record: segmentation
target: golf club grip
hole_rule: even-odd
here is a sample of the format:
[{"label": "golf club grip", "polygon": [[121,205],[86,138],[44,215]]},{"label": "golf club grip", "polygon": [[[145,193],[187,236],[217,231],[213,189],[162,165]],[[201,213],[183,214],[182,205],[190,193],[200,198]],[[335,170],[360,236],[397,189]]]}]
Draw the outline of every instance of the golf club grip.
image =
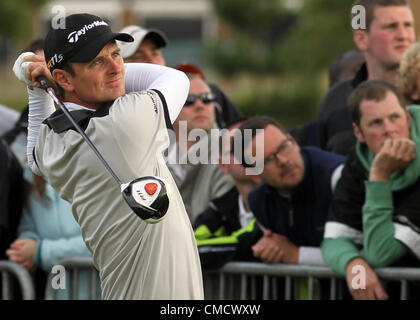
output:
[{"label": "golf club grip", "polygon": [[47,90],[48,88],[52,88],[52,85],[51,84],[46,77],[41,75],[42,76],[38,76],[36,79],[40,84],[42,89]]}]

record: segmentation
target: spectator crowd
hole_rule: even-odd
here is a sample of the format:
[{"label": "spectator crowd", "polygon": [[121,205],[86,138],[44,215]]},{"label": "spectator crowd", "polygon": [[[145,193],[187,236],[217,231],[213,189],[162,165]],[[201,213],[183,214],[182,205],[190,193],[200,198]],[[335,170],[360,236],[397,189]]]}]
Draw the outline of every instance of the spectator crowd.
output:
[{"label": "spectator crowd", "polygon": [[[218,269],[230,261],[253,261],[270,264],[325,265],[347,280],[349,299],[381,300],[399,297],[392,287],[384,288],[374,268],[391,266],[420,267],[420,43],[416,42],[413,13],[407,0],[357,0],[355,4],[366,8],[366,29],[353,30],[354,49],[332,61],[329,71],[330,85],[319,107],[318,118],[286,131],[280,120],[259,114],[257,105],[253,117],[245,117],[218,84],[210,83],[199,66],[183,62],[175,66],[166,66],[163,50],[171,43],[161,30],[130,25],[115,33],[103,25],[85,46],[62,45],[66,31],[50,30],[45,39],[37,39],[22,51],[14,66],[15,75],[28,86],[29,103],[20,114],[0,105],[0,173],[1,177],[0,210],[0,259],[14,261],[30,271],[37,285],[37,299],[43,299],[48,272],[65,257],[91,256],[100,276],[97,296],[107,299],[203,299],[201,269]],[[79,136],[36,81],[39,75],[46,76],[78,122],[124,179],[150,175],[162,177],[167,184],[170,205],[165,219],[153,225],[146,223],[129,210],[112,180]],[[366,270],[366,288],[356,288],[352,285],[355,265]],[[73,28],[100,17],[76,14],[67,18]],[[80,274],[79,297],[88,298],[85,275]],[[93,73],[110,79],[103,88],[95,87]],[[411,298],[420,298],[420,286],[410,283]],[[55,50],[63,50],[63,62],[51,62]],[[66,299],[68,293],[63,290],[58,297]]]}]

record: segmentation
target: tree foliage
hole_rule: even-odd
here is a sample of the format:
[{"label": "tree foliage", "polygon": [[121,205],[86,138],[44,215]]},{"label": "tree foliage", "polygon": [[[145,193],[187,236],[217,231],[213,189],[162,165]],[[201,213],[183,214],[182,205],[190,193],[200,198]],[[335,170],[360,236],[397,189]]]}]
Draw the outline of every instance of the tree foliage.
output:
[{"label": "tree foliage", "polygon": [[327,68],[334,59],[346,51],[354,47],[351,28],[350,17],[351,7],[354,0],[305,0],[303,8],[298,17],[298,22],[285,41],[278,49],[278,64],[285,60],[287,61],[286,69],[298,70],[300,72],[313,73]]},{"label": "tree foliage", "polygon": [[285,10],[280,1],[266,0],[228,0],[230,1],[222,0],[213,0],[215,8],[221,18],[229,22],[235,29],[244,31],[251,36],[262,36],[270,26],[273,21],[283,14]]},{"label": "tree foliage", "polygon": [[303,7],[298,13],[286,9],[279,0],[213,0],[215,10],[226,26],[232,30],[232,37],[228,39],[222,39],[212,45],[209,49],[209,57],[212,62],[227,74],[246,71],[269,73],[296,70],[309,73],[326,68],[333,59],[353,46],[350,25],[350,11],[353,0],[305,0]]},{"label": "tree foliage", "polygon": [[[316,116],[316,111],[326,88],[324,82],[320,80],[332,61],[338,56],[354,47],[351,30],[350,12],[354,0],[303,0],[303,7],[297,11],[292,11],[283,6],[284,0],[212,0],[216,11],[221,21],[222,37],[208,47],[208,61],[225,77],[231,78],[237,75],[246,73],[255,79],[255,91],[251,92],[247,90],[235,101],[245,114],[250,115],[261,112],[276,117],[284,123],[288,116],[294,124],[311,120]],[[278,85],[273,89],[264,89],[258,84],[259,78],[269,75]],[[223,33],[223,28],[230,31]]]},{"label": "tree foliage", "polygon": [[257,1],[253,0],[213,0],[216,11],[224,24],[225,28],[231,28],[233,37],[221,40],[209,47],[209,56],[212,62],[227,74],[244,71],[258,72],[259,71],[267,72],[271,70],[269,63],[271,53],[273,48],[279,41],[294,19],[294,15],[284,8],[281,1],[273,0],[261,0]]},{"label": "tree foliage", "polygon": [[17,38],[21,37],[25,38],[32,36],[32,17],[36,10],[51,0],[0,0],[0,35],[7,38]]}]

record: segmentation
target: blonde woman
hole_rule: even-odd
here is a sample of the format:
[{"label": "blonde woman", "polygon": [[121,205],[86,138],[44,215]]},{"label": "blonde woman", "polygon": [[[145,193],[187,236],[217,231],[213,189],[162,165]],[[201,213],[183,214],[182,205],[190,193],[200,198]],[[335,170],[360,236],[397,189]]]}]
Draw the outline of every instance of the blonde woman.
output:
[{"label": "blonde woman", "polygon": [[400,66],[399,71],[399,75],[397,83],[398,88],[405,98],[409,104],[420,104],[420,42],[416,42],[408,48],[403,57]]}]

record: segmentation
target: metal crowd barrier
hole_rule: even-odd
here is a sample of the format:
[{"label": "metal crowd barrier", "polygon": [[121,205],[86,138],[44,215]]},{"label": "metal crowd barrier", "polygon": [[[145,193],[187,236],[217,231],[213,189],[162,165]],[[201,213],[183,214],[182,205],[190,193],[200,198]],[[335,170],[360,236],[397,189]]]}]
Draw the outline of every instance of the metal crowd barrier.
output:
[{"label": "metal crowd barrier", "polygon": [[[71,257],[61,260],[59,265],[65,268],[66,274],[66,278],[70,277],[69,281],[67,281],[69,285],[68,288],[68,300],[77,300],[81,297],[78,296],[80,283],[79,278],[82,271],[88,272],[88,282],[87,284],[89,288],[89,300],[98,300],[98,293],[97,291],[99,283],[99,274],[93,265],[92,258],[84,256],[82,257]],[[45,300],[56,300],[57,296],[58,290],[53,288],[53,278],[57,275],[51,272],[48,277],[45,295]]]},{"label": "metal crowd barrier", "polygon": [[[337,275],[328,267],[280,264],[270,265],[261,263],[241,262],[231,262],[222,267],[221,269],[204,271],[205,293],[206,299],[218,299],[222,300],[227,299],[254,300],[258,299],[267,300],[271,299],[275,300],[280,299],[289,300],[302,298],[312,300],[320,296],[320,288],[318,285],[318,279],[330,279],[329,290],[329,300],[342,299],[342,293],[345,288],[344,280]],[[302,289],[306,289],[306,294],[303,294]]]},{"label": "metal crowd barrier", "polygon": [[[232,262],[227,264],[220,269],[212,271],[204,271],[204,286],[206,299],[233,299],[250,300],[261,299],[266,300],[271,299],[275,300],[280,299],[288,300],[305,298],[309,300],[320,299],[323,285],[324,289],[324,299],[333,300],[342,300],[348,290],[346,280],[333,272],[329,267],[321,266],[277,264],[269,265],[261,263]],[[386,289],[387,285],[391,283],[399,283],[400,300],[409,300],[409,282],[420,281],[420,268],[376,268],[375,272]],[[327,297],[325,297],[325,291],[327,291]],[[350,297],[348,292],[346,297]]]},{"label": "metal crowd barrier", "polygon": [[[205,300],[228,300],[232,299],[245,300],[273,300],[282,299],[286,300],[299,299],[315,300],[321,298],[324,292],[323,299],[334,300],[342,300],[345,296],[345,292],[348,291],[345,279],[335,274],[329,267],[322,266],[276,264],[272,265],[250,262],[231,262],[216,270],[203,270],[203,277],[205,296]],[[390,283],[399,284],[401,301],[410,299],[409,290],[409,282],[420,281],[420,269],[414,268],[376,268],[375,272],[385,286]],[[73,257],[62,261],[60,265],[64,266],[71,276],[70,299],[77,299],[78,279],[79,272],[83,270],[89,270],[90,276],[91,299],[96,299],[95,292],[98,271],[94,268],[90,257]],[[46,294],[46,299],[55,299],[56,291],[48,284]],[[48,281],[51,283],[51,273]],[[327,297],[324,296],[327,291]]]},{"label": "metal crowd barrier", "polygon": [[[16,298],[15,291],[19,290],[22,300],[35,300],[35,291],[32,279],[30,274],[25,268],[14,262],[5,260],[0,260],[1,285],[2,287],[1,296],[1,300],[11,300]],[[16,288],[14,284],[13,279],[17,280],[19,286]]]}]

